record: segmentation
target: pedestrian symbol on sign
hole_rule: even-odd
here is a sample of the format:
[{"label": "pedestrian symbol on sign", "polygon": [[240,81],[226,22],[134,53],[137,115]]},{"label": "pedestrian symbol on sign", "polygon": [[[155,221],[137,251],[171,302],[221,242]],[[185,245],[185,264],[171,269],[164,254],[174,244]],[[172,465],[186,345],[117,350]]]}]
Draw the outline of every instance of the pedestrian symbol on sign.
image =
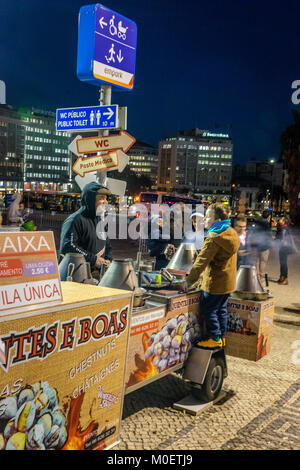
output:
[{"label": "pedestrian symbol on sign", "polygon": [[107,51],[111,54],[110,55],[108,58],[105,54],[105,57],[108,63],[112,62],[111,61],[115,62],[114,56],[116,53],[114,49],[114,45],[113,42],[109,51]]}]

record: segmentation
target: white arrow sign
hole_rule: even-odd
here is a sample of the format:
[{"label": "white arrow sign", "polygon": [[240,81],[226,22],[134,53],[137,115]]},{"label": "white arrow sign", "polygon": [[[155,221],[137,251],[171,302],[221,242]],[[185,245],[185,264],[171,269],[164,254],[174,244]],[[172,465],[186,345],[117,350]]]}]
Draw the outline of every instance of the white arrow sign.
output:
[{"label": "white arrow sign", "polygon": [[77,150],[77,139],[81,139],[83,137],[79,135],[77,136],[76,136],[72,142],[68,145],[68,150],[73,153],[78,157],[80,155]]},{"label": "white arrow sign", "polygon": [[117,170],[119,167],[119,158],[116,151],[112,152],[107,153],[107,154],[84,158],[80,155],[73,165],[72,170],[78,175],[82,177],[87,173],[97,171],[104,171]]},{"label": "white arrow sign", "polygon": [[81,154],[95,153],[103,151],[117,150],[122,149],[125,153],[130,149],[135,142],[135,138],[125,131],[123,130],[118,134],[105,136],[91,137],[76,139],[76,144],[77,148],[75,153],[76,155]]},{"label": "white arrow sign", "polygon": [[99,155],[92,157],[84,158],[80,155],[74,164],[72,168],[75,173],[83,178],[87,173],[98,171],[106,171],[117,170],[121,173],[129,162],[129,158],[123,151],[119,150],[114,152],[110,152],[104,155]]},{"label": "white arrow sign", "polygon": [[125,195],[126,187],[127,184],[126,181],[119,180],[111,178],[107,178],[107,181],[106,186],[111,192],[111,193],[120,197],[121,197]]},{"label": "white arrow sign", "polygon": [[118,168],[118,172],[121,173],[125,168],[129,162],[129,158],[122,150],[118,150],[117,152],[118,154],[119,164]]},{"label": "white arrow sign", "polygon": [[77,183],[81,190],[82,191],[85,185],[93,181],[96,182],[97,180],[97,173],[95,172],[91,173],[87,173],[84,177],[82,177],[78,175],[75,178],[76,183]]},{"label": "white arrow sign", "polygon": [[99,19],[99,23],[102,29],[105,27],[103,26],[107,26],[107,24],[104,20],[104,17],[101,17],[100,21]]},{"label": "white arrow sign", "polygon": [[121,50],[119,50],[119,54],[117,56],[118,62],[121,63],[123,61],[124,57],[122,57]]},{"label": "white arrow sign", "polygon": [[[105,185],[111,192],[111,193],[120,197],[125,195],[126,187],[127,184],[126,181],[119,180],[111,178],[107,178]],[[79,187],[81,191],[82,191],[85,186],[89,183],[93,181],[94,182],[98,181],[97,180],[96,172],[92,173],[88,173],[83,177],[77,176],[76,175],[75,180]]]},{"label": "white arrow sign", "polygon": [[104,116],[108,116],[107,119],[110,120],[114,113],[114,111],[110,108],[108,108],[108,112],[104,112],[103,114]]}]

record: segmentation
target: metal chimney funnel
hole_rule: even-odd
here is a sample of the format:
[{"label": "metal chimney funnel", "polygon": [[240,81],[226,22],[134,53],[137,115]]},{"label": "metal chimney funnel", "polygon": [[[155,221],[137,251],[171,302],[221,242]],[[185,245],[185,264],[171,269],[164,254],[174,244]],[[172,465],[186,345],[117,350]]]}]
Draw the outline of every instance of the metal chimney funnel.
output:
[{"label": "metal chimney funnel", "polygon": [[239,297],[243,299],[256,300],[263,300],[268,298],[268,291],[265,291],[257,275],[257,271],[255,266],[249,265],[241,265],[239,268],[237,273],[236,290],[235,294]]},{"label": "metal chimney funnel", "polygon": [[185,271],[183,272],[189,273],[194,263],[197,253],[194,243],[181,243],[179,247],[176,252],[171,259],[166,268],[168,270]]},{"label": "metal chimney funnel", "polygon": [[105,273],[101,279],[98,285],[104,287],[109,287],[113,288],[133,291],[138,288],[138,280],[132,263],[132,259],[125,259],[123,260],[113,260]]}]

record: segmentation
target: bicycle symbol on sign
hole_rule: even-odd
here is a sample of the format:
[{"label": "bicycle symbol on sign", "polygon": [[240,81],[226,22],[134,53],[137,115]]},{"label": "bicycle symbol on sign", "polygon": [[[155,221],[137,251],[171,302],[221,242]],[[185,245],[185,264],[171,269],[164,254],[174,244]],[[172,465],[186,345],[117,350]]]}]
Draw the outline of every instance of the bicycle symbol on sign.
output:
[{"label": "bicycle symbol on sign", "polygon": [[110,24],[109,29],[111,36],[113,36],[117,35],[119,37],[117,38],[122,38],[124,41],[126,38],[126,34],[128,27],[123,27],[122,25],[122,21],[119,21],[118,25],[118,29],[114,23],[115,17],[114,15],[113,15],[109,23]]}]

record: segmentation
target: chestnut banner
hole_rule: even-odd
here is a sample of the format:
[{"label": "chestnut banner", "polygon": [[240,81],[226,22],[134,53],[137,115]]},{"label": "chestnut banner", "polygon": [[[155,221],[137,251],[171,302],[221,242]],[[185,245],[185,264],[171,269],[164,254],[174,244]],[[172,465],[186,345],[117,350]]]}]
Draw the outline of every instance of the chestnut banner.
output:
[{"label": "chestnut banner", "polygon": [[[0,449],[36,450],[41,449],[84,450],[107,449],[118,442],[123,400],[124,379],[130,318],[131,295],[121,297],[115,294],[106,299],[102,297],[91,305],[61,306],[50,311],[46,309],[13,320],[1,318],[0,327]],[[117,293],[122,291],[111,290]]]},{"label": "chestnut banner", "polygon": [[176,296],[170,303],[170,308],[168,311],[167,306],[156,308],[146,312],[133,314],[131,326],[128,353],[126,379],[126,385],[127,393],[147,383],[173,367],[182,363],[186,360],[191,349],[194,341],[202,335],[204,327],[203,321],[199,313],[200,293],[189,293]]}]

